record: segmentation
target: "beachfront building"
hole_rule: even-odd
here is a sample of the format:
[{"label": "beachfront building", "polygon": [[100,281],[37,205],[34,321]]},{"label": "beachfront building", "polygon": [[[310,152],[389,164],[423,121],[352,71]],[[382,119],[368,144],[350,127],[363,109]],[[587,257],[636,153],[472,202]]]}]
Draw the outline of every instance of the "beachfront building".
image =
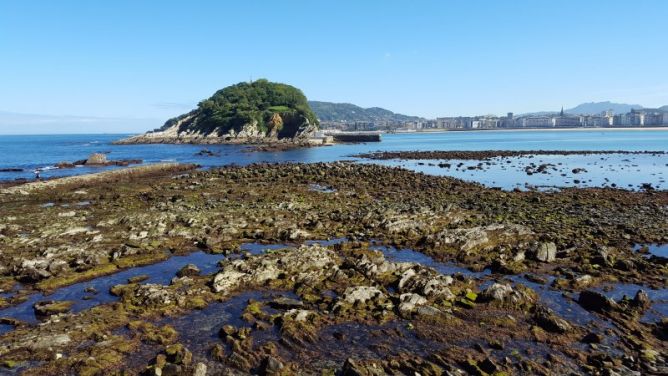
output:
[{"label": "beachfront building", "polygon": [[519,125],[526,128],[533,128],[552,127],[551,117],[545,116],[527,116],[518,119]]},{"label": "beachfront building", "polygon": [[436,124],[437,128],[448,129],[457,129],[472,128],[472,124],[473,118],[469,117],[442,117],[436,119]]}]

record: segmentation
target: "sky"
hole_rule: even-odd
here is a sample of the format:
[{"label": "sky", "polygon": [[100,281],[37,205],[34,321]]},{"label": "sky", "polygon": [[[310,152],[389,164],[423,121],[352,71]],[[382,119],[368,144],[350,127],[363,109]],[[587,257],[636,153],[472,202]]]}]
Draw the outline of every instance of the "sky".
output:
[{"label": "sky", "polygon": [[106,133],[140,132],[158,127],[168,118],[188,111],[220,88],[242,81],[261,78],[288,83],[302,89],[309,99],[383,107],[399,113],[428,117],[462,115],[520,113],[573,107],[584,102],[609,101],[656,107],[668,104],[668,35],[665,24],[668,19],[668,0],[467,1],[347,1],[343,0],[321,1],[94,1],[45,1],[0,0],[0,134],[57,132]]}]

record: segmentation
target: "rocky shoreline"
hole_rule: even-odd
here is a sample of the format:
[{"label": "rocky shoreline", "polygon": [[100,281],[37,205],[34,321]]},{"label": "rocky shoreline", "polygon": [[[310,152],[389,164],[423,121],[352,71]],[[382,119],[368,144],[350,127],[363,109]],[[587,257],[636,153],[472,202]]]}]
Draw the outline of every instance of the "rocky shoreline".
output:
[{"label": "rocky shoreline", "polygon": [[[0,196],[0,321],[0,363],[6,370],[31,375],[73,374],[234,375],[342,374],[347,375],[410,374],[664,374],[668,322],[661,304],[665,304],[667,258],[634,251],[636,244],[668,244],[668,191],[633,192],[614,189],[568,189],[558,192],[505,192],[451,178],[431,176],[397,168],[349,163],[311,164],[263,164],[198,171],[186,166],[140,167],[145,173],[118,175],[127,170],[110,171],[90,177],[8,188]],[[187,264],[160,283],[139,274],[102,292],[91,287],[96,280],[198,251],[220,256],[220,265]],[[32,300],[40,323],[34,324],[21,315],[7,316],[13,307]],[[69,286],[81,286],[62,302],[37,295],[47,291],[56,294]],[[101,300],[75,311],[78,299]],[[628,292],[628,298],[610,298],[619,288]],[[409,248],[413,259],[397,258]]]}]

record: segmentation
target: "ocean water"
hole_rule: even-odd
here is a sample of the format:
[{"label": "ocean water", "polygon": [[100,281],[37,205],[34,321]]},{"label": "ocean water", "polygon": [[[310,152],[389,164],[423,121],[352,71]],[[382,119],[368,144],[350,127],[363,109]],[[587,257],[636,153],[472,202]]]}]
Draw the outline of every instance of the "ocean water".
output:
[{"label": "ocean water", "polygon": [[[504,189],[535,187],[614,186],[636,190],[642,183],[651,183],[655,188],[667,189],[668,157],[664,155],[626,155],[622,154],[582,156],[545,156],[509,158],[484,165],[482,170],[467,170],[467,166],[477,165],[478,161],[464,161],[461,168],[444,169],[437,166],[439,161],[370,161],[353,158],[355,154],[378,151],[446,150],[587,150],[668,151],[668,130],[562,130],[557,131],[497,131],[385,134],[380,143],[348,144],[274,152],[254,152],[242,145],[112,145],[113,141],[123,138],[128,135],[56,135],[34,136],[0,136],[0,169],[22,169],[18,172],[0,172],[0,181],[11,181],[17,179],[34,179],[34,169],[43,169],[41,176],[47,178],[96,172],[115,167],[79,167],[68,169],[57,169],[53,166],[62,161],[74,162],[96,152],[107,153],[109,160],[130,159],[141,159],[146,163],[171,162],[189,162],[199,164],[206,168],[233,164],[242,165],[258,162],[325,162],[348,160],[405,167],[431,174],[452,176]],[[523,169],[531,163],[549,163],[555,166],[548,174],[527,175]],[[213,151],[215,156],[196,155],[202,149]],[[575,175],[570,172],[575,168],[586,168],[586,172]],[[461,161],[450,161],[453,166]]]}]

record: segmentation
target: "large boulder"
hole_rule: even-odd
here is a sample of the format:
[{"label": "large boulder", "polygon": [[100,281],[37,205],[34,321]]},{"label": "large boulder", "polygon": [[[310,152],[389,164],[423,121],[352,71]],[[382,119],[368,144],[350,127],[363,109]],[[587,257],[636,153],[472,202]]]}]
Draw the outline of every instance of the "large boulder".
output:
[{"label": "large boulder", "polygon": [[572,326],[567,321],[560,317],[549,308],[548,307],[537,305],[534,310],[534,319],[538,324],[539,326],[548,331],[558,333],[566,333],[572,330]]},{"label": "large boulder", "polygon": [[546,242],[539,244],[538,248],[536,251],[536,259],[543,262],[551,262],[555,261],[556,257],[557,249],[555,243],[551,242]]},{"label": "large boulder", "polygon": [[578,303],[584,308],[591,311],[600,312],[613,311],[618,309],[618,305],[615,301],[599,292],[590,290],[586,290],[581,292],[578,299]]},{"label": "large boulder", "polygon": [[92,153],[88,158],[85,163],[85,165],[104,165],[108,163],[108,160],[106,155],[101,153]]}]

